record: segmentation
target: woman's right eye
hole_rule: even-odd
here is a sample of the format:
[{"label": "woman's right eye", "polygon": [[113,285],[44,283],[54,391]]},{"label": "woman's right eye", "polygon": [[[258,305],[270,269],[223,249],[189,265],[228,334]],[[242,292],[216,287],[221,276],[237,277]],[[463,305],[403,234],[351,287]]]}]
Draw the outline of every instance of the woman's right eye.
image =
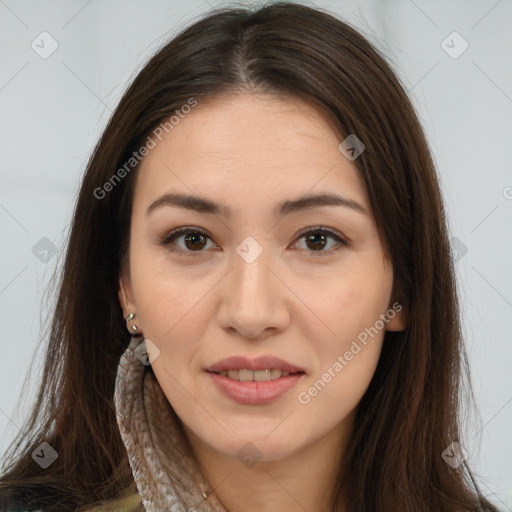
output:
[{"label": "woman's right eye", "polygon": [[[182,253],[186,253],[195,256],[203,250],[207,245],[207,241],[209,240],[216,246],[210,236],[203,230],[196,228],[184,227],[186,228],[180,228],[171,232],[165,236],[161,243],[166,247],[173,252]],[[182,245],[177,247],[175,241],[182,239]]]}]

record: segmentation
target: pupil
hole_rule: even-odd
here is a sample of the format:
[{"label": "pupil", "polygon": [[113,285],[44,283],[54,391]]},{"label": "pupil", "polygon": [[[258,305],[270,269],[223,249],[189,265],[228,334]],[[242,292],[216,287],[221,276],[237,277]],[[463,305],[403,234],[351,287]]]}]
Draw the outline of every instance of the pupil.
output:
[{"label": "pupil", "polygon": [[[200,240],[199,243],[203,242],[203,244],[200,248],[204,247],[204,236],[199,233],[195,233],[191,235],[190,234],[185,236],[185,242],[188,248],[191,248],[191,247],[188,246],[188,242],[192,241],[192,244],[196,244],[198,243],[198,239]],[[192,248],[198,248],[197,244]]]},{"label": "pupil", "polygon": [[[309,247],[315,250],[323,249],[321,248],[325,247],[325,235],[321,234],[322,233],[318,233],[316,234],[312,234],[307,237],[307,242],[309,245],[309,242],[313,242],[313,247]],[[322,242],[322,245],[316,245],[319,241]]]}]

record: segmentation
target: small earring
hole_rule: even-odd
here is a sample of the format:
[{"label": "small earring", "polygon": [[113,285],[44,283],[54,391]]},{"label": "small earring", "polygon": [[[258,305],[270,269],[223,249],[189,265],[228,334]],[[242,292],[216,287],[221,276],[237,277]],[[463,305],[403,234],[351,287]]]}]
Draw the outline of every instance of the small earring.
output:
[{"label": "small earring", "polygon": [[[132,320],[136,317],[135,313],[130,313],[126,319],[125,318],[127,324],[129,322]],[[131,326],[132,331],[137,332],[138,330],[137,326],[135,324]]]}]

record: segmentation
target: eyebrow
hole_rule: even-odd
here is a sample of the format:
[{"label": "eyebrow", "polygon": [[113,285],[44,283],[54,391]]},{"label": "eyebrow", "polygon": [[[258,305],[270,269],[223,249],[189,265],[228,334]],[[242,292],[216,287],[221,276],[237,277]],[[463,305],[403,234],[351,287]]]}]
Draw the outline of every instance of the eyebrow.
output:
[{"label": "eyebrow", "polygon": [[[284,215],[294,212],[312,209],[325,206],[341,206],[350,208],[363,214],[368,215],[368,210],[356,201],[336,194],[328,193],[323,193],[312,195],[306,195],[294,200],[287,200],[278,204],[275,209],[275,214]],[[206,198],[195,196],[169,193],[155,200],[148,208],[146,212],[147,216],[156,209],[165,206],[184,208],[202,213],[218,215],[229,218],[232,212],[227,206],[216,203]]]}]

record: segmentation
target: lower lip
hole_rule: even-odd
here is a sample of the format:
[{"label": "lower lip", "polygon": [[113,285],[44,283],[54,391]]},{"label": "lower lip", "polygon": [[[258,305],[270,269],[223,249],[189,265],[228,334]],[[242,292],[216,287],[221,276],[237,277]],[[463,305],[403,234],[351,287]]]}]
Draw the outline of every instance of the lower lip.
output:
[{"label": "lower lip", "polygon": [[276,400],[285,393],[296,386],[301,377],[305,375],[304,373],[294,374],[269,381],[259,382],[251,381],[247,382],[234,380],[211,372],[207,372],[221,391],[229,397],[241,404],[248,405],[257,405],[266,404]]}]

